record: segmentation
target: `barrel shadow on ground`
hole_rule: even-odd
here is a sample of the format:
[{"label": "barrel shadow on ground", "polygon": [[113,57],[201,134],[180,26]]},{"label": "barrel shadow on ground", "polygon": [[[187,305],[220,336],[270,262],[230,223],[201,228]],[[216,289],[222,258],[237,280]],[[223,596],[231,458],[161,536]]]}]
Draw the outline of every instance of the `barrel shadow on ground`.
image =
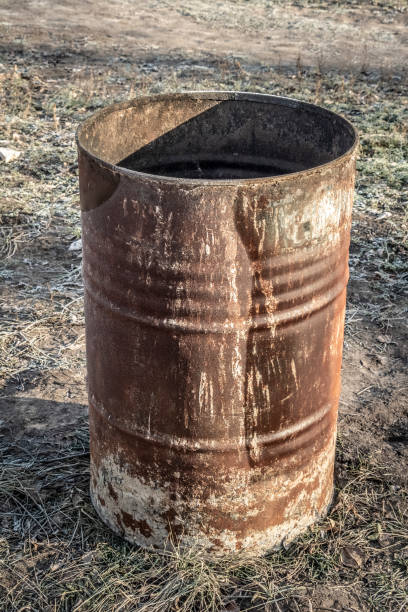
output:
[{"label": "barrel shadow on ground", "polygon": [[50,452],[50,447],[61,448],[75,446],[88,448],[88,405],[69,401],[63,402],[35,398],[28,396],[6,396],[0,399],[0,448],[3,452],[9,448],[20,448],[22,453],[26,453]]}]

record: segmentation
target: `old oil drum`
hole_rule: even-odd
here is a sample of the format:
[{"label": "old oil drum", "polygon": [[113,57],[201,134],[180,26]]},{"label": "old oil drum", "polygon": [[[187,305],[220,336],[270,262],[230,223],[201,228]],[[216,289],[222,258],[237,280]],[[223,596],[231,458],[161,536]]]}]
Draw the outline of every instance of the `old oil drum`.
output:
[{"label": "old oil drum", "polygon": [[96,510],[105,523],[130,542],[161,548],[173,541],[221,554],[241,549],[257,554],[289,541],[326,513],[332,499],[333,473],[348,264],[348,254],[357,143],[356,131],[345,119],[320,107],[283,97],[235,92],[199,92],[145,97],[107,107],[82,123],[77,134],[81,204],[91,451],[91,494]]}]

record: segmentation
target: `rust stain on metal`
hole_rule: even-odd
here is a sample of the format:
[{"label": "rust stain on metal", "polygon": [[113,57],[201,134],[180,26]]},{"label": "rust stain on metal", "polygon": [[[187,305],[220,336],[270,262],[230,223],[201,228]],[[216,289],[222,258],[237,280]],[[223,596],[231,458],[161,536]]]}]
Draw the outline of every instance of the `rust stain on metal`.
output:
[{"label": "rust stain on metal", "polygon": [[107,485],[107,489],[109,494],[113,499],[116,503],[118,500],[118,495],[115,490],[114,491],[112,484],[108,480]]},{"label": "rust stain on metal", "polygon": [[294,100],[258,94],[201,92],[143,98],[106,108],[85,121],[77,132],[82,213],[91,449],[91,495],[99,515],[112,529],[134,543],[163,548],[170,536],[185,546],[197,544],[217,554],[242,549],[257,555],[294,538],[325,513],[331,501],[348,263],[348,254],[357,143],[356,132],[346,120],[326,110]]},{"label": "rust stain on metal", "polygon": [[152,530],[146,520],[135,520],[133,516],[127,512],[122,510],[121,515],[121,521],[125,529],[130,529],[133,533],[138,531],[146,538],[150,538],[152,534]]}]

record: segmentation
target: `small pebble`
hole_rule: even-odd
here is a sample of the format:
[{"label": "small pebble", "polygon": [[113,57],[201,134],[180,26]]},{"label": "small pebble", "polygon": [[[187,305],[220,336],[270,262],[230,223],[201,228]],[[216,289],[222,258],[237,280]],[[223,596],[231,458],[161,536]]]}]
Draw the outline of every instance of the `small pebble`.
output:
[{"label": "small pebble", "polygon": [[19,158],[22,153],[23,152],[14,149],[2,147],[1,149],[0,147],[0,160],[6,162],[4,163],[8,163],[15,160]]}]

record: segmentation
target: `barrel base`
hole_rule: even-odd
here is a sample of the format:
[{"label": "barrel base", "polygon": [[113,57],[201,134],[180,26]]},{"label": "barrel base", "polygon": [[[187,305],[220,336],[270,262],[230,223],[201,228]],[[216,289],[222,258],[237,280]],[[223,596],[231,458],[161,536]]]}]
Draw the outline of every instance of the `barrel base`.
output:
[{"label": "barrel base", "polygon": [[101,466],[91,465],[91,499],[100,519],[117,534],[132,543],[146,548],[167,549],[176,544],[182,548],[196,548],[216,556],[239,552],[251,556],[264,554],[289,543],[326,515],[333,499],[333,470],[335,442],[334,437],[323,451],[314,456],[313,461],[297,471],[274,474],[271,470],[266,481],[264,473],[261,484],[256,483],[256,468],[245,474],[237,472],[237,481],[230,480],[229,493],[223,482],[223,494],[205,499],[193,495],[189,498],[171,495],[165,484],[150,483],[129,474],[112,457],[105,457]]},{"label": "barrel base", "polygon": [[[325,518],[332,504],[334,492],[334,486],[329,497],[329,501],[319,514],[307,517],[300,522],[293,521],[289,524],[283,525],[277,530],[273,528],[262,533],[252,541],[252,545],[247,548],[235,547],[218,548],[209,543],[205,548],[206,541],[199,537],[186,537],[177,542],[177,546],[183,549],[196,549],[203,553],[207,552],[220,557],[226,554],[240,553],[250,557],[261,556],[286,546],[306,532],[309,527]],[[101,503],[96,500],[91,488],[91,500],[100,520],[117,535],[132,544],[146,548],[151,548],[159,550],[170,550],[174,547],[175,543],[169,535],[159,544],[154,542],[149,544],[146,538],[129,531],[125,532],[111,516],[105,511]],[[279,539],[279,532],[285,532],[284,536]]]}]

